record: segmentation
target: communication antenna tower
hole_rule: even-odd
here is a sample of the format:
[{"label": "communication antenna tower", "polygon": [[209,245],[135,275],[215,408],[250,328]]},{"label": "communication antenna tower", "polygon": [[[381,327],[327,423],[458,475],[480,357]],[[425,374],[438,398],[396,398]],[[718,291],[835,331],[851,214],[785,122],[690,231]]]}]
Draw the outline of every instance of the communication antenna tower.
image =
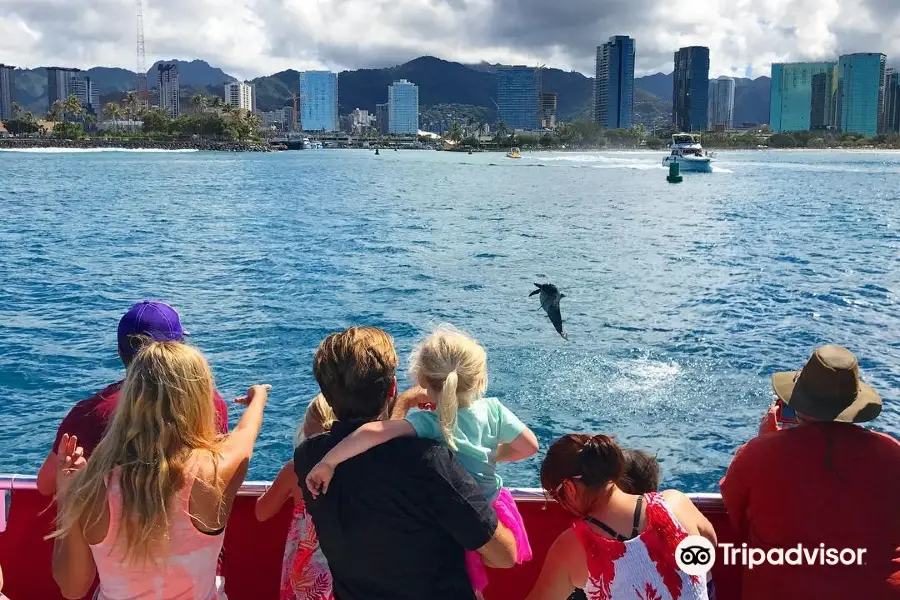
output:
[{"label": "communication antenna tower", "polygon": [[136,49],[137,53],[137,71],[136,90],[138,98],[142,106],[149,107],[149,95],[145,49],[145,45],[143,21],[143,9],[142,0],[136,0],[136,9],[137,45]]}]

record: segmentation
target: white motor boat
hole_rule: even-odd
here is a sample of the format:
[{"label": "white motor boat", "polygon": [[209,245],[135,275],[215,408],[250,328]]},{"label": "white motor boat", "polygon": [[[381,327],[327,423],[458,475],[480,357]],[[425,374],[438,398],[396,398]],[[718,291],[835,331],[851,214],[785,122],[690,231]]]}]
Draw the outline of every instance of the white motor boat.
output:
[{"label": "white motor boat", "polygon": [[715,159],[713,154],[704,151],[700,143],[700,135],[681,133],[672,136],[672,143],[670,147],[670,154],[663,158],[662,164],[667,167],[673,163],[678,163],[681,172],[712,172],[712,164]]}]

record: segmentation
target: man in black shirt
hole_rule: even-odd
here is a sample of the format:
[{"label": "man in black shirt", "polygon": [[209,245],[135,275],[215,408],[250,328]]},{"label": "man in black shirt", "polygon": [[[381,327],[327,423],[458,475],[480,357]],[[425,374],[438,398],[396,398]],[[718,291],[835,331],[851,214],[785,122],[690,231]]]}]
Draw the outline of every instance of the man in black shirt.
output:
[{"label": "man in black shirt", "polygon": [[465,550],[477,550],[490,567],[513,567],[517,549],[512,535],[499,521],[472,478],[446,448],[430,440],[403,437],[381,445],[340,465],[326,493],[313,500],[305,484],[307,473],[334,446],[365,422],[386,418],[389,402],[395,395],[397,358],[391,338],[378,328],[352,328],[325,338],[316,353],[313,370],[321,390],[338,417],[331,432],[310,438],[295,450],[294,466],[333,578],[336,600],[463,600],[475,598],[465,565]]}]

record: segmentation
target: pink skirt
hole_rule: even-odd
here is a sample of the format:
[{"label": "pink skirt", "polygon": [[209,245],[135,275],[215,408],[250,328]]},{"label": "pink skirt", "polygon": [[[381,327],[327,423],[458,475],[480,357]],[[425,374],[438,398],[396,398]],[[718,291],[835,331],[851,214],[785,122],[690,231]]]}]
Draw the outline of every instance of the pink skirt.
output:
[{"label": "pink skirt", "polygon": [[[532,559],[532,552],[523,520],[511,494],[506,488],[501,488],[493,503],[493,507],[497,513],[498,521],[508,528],[512,533],[516,542],[517,550],[516,563],[520,564]],[[487,572],[480,555],[474,551],[467,551],[466,556],[466,563],[467,569],[473,589],[478,592],[482,592],[488,584]]]}]

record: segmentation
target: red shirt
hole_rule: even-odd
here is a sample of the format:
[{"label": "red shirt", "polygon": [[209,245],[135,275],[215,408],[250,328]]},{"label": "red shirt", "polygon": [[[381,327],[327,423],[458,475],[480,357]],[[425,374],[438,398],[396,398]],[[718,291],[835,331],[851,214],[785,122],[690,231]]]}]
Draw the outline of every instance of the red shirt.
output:
[{"label": "red shirt", "polygon": [[[80,401],[72,408],[59,426],[52,451],[56,454],[63,434],[75,435],[78,439],[78,444],[84,448],[85,458],[89,457],[101,440],[112,418],[118,402],[120,392],[123,382],[121,381],[109,386],[87,399]],[[214,401],[217,414],[217,424],[222,433],[228,433],[228,409],[226,404],[219,393],[214,391]]]},{"label": "red shirt", "polygon": [[785,417],[783,413],[783,405],[781,400],[776,400],[768,409],[761,422],[759,429],[759,435],[775,432],[796,426],[800,422],[794,417]]},{"label": "red shirt", "polygon": [[810,551],[821,547],[841,549],[866,549],[862,565],[804,565],[761,565],[743,569],[743,600],[858,598],[868,600],[900,598],[900,442],[891,437],[852,424],[820,423],[806,424],[755,438],[739,449],[719,486],[732,524],[741,542],[764,551],[774,548],[793,549],[799,544]]}]

